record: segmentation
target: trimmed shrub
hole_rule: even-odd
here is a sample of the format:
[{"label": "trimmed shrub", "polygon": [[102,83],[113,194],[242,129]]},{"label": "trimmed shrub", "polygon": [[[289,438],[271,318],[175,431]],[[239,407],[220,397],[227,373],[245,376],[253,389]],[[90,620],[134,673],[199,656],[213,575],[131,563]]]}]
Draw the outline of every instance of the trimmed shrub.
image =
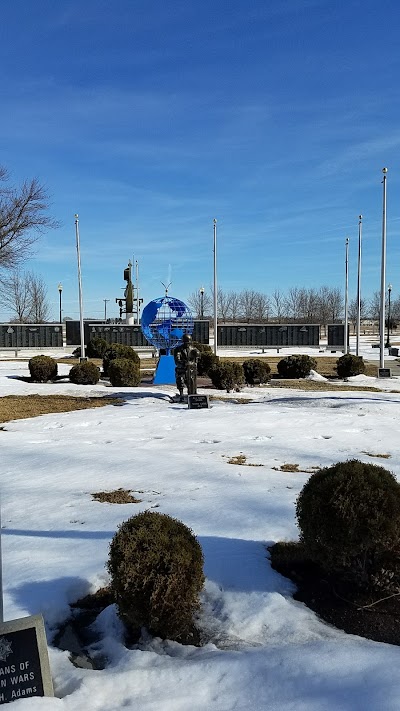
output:
[{"label": "trimmed shrub", "polygon": [[232,390],[240,390],[244,383],[244,375],[242,365],[234,361],[222,361],[209,370],[209,376],[215,389],[225,390],[229,392]]},{"label": "trimmed shrub", "polygon": [[301,535],[300,539],[305,545],[313,561],[317,563],[329,574],[340,573],[357,585],[388,589],[393,586],[397,589],[400,582],[400,565],[398,555],[400,551],[400,485],[389,471],[380,466],[355,460],[348,460],[323,469],[313,474],[303,488],[297,500],[296,513]]},{"label": "trimmed shrub", "polygon": [[90,339],[87,345],[86,350],[86,355],[90,358],[103,358],[105,352],[109,346],[108,342],[104,339],[97,336],[91,339]]},{"label": "trimmed shrub", "polygon": [[125,358],[133,361],[140,365],[140,359],[137,353],[129,346],[124,345],[120,344],[112,344],[108,346],[108,347],[103,356],[103,370],[105,375],[108,375],[108,371],[110,362],[118,358]]},{"label": "trimmed shrub", "polygon": [[215,366],[219,361],[219,357],[215,355],[211,347],[207,344],[202,344],[194,341],[193,346],[197,348],[200,353],[200,357],[197,364],[197,375],[202,376],[208,375],[211,368]]},{"label": "trimmed shrub", "polygon": [[97,384],[100,378],[100,371],[98,367],[93,363],[89,361],[85,361],[75,365],[70,369],[69,376],[70,381],[75,384],[88,385],[92,385]]},{"label": "trimmed shrub", "polygon": [[51,357],[44,355],[39,355],[30,359],[28,365],[32,382],[39,382],[43,383],[52,380],[56,380],[58,369],[57,362]]},{"label": "trimmed shrub", "polygon": [[199,594],[204,582],[202,550],[192,531],[181,522],[167,515],[155,512],[146,511],[129,519],[121,525],[111,541],[107,567],[111,576],[111,586],[120,616],[131,633],[138,633],[141,627],[145,627],[153,635],[178,641],[184,641],[188,639],[193,628],[193,616],[199,606]]},{"label": "trimmed shrub", "polygon": [[251,385],[262,384],[268,382],[270,379],[270,375],[271,369],[267,362],[260,359],[251,359],[244,361],[242,365],[246,384]]},{"label": "trimmed shrub", "polygon": [[300,355],[295,354],[287,357],[279,361],[277,365],[278,374],[283,378],[303,378],[309,375],[312,369],[316,368],[317,364],[316,360],[307,355]]},{"label": "trimmed shrub", "polygon": [[108,373],[111,385],[115,387],[127,387],[140,385],[140,368],[138,363],[130,359],[124,358],[116,358],[109,363],[108,369]]},{"label": "trimmed shrub", "polygon": [[363,360],[362,356],[357,356],[349,353],[344,355],[337,360],[336,369],[339,378],[346,378],[357,375],[365,373],[365,364]]}]

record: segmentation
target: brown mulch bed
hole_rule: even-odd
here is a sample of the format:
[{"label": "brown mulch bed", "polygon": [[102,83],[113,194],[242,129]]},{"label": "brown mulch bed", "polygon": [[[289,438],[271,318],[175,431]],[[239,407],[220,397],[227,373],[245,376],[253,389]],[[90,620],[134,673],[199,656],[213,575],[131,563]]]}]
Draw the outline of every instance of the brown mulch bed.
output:
[{"label": "brown mulch bed", "polygon": [[323,620],[331,625],[348,633],[376,641],[400,646],[400,595],[375,594],[365,593],[353,589],[346,583],[330,579],[314,564],[306,560],[293,560],[279,561],[274,560],[273,546],[270,550],[272,567],[295,583],[297,587],[294,599],[303,602]]}]

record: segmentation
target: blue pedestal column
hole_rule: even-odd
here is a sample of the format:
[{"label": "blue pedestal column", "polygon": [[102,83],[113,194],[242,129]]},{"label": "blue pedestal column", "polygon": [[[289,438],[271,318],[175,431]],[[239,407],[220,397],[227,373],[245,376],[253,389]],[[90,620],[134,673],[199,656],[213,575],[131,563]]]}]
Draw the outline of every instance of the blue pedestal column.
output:
[{"label": "blue pedestal column", "polygon": [[162,355],[159,359],[156,370],[153,380],[153,384],[175,384],[175,364],[173,355]]}]

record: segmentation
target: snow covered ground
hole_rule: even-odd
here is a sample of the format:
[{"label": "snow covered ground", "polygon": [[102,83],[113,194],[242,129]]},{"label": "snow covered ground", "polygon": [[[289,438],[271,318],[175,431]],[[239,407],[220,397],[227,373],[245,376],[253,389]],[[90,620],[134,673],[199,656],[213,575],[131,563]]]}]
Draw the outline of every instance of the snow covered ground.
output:
[{"label": "snow covered ground", "polygon": [[[320,621],[312,611],[292,599],[293,584],[271,569],[265,547],[275,541],[296,539],[295,500],[309,474],[276,471],[284,463],[298,463],[300,471],[354,457],[385,465],[400,478],[399,416],[400,412],[400,379],[366,381],[386,389],[381,392],[306,392],[266,388],[244,389],[240,397],[253,400],[239,405],[229,396],[212,402],[209,410],[192,410],[170,400],[174,386],[117,389],[104,386],[75,386],[68,382],[51,385],[26,384],[17,377],[29,373],[25,362],[0,362],[0,395],[39,393],[43,394],[106,395],[123,392],[128,402],[123,406],[56,414],[5,423],[0,431],[4,610],[6,621],[41,612],[45,618],[56,698],[32,698],[13,702],[13,709],[69,711],[259,711],[400,711],[400,647],[377,643],[343,633]],[[74,668],[67,653],[52,645],[56,629],[69,616],[69,603],[107,583],[106,563],[109,543],[120,521],[148,508],[175,516],[193,529],[204,550],[206,580],[199,623],[209,641],[202,649],[146,638],[134,649],[126,649],[122,642],[122,629],[113,605],[98,618],[99,643],[96,650],[109,660],[103,671]],[[128,488],[142,501],[138,504],[116,505],[93,501],[91,492]],[[242,453],[253,466],[229,464],[229,458]],[[389,454],[388,460],[372,458],[372,454]],[[58,370],[66,373],[70,367],[65,363]]]}]

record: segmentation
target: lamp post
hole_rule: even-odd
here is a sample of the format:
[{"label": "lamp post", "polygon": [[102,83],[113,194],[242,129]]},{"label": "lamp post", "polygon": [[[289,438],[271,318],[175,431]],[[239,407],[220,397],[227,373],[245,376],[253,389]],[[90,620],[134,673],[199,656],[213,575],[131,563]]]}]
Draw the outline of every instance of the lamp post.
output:
[{"label": "lamp post", "polygon": [[63,288],[61,283],[58,284],[59,298],[59,322],[62,323],[62,290]]},{"label": "lamp post", "polygon": [[382,220],[382,244],[381,267],[381,282],[380,305],[380,369],[384,369],[385,325],[385,307],[386,273],[386,213],[387,191],[386,183],[387,179],[387,168],[382,168],[383,178],[382,182],[383,186],[383,197]]},{"label": "lamp post", "polygon": [[390,283],[388,286],[388,311],[387,332],[387,338],[386,347],[389,348],[390,346],[390,328],[391,308],[391,294],[392,286]]},{"label": "lamp post", "polygon": [[204,287],[202,286],[199,291],[200,295],[200,318],[203,319],[204,317]]}]

